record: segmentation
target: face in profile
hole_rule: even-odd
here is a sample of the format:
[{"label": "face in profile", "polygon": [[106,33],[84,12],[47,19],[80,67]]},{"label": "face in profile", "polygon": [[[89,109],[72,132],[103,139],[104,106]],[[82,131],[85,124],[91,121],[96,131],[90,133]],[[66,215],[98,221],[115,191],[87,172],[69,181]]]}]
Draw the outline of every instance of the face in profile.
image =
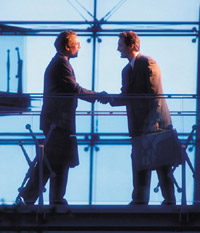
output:
[{"label": "face in profile", "polygon": [[118,46],[117,50],[120,52],[121,58],[127,58],[127,47],[123,39],[124,38],[120,38],[118,42]]},{"label": "face in profile", "polygon": [[117,49],[120,53],[121,54],[121,58],[128,58],[128,60],[131,56],[134,49],[134,45],[130,46],[127,46],[126,43],[125,43],[123,38],[119,38],[118,44],[118,48]]},{"label": "face in profile", "polygon": [[78,52],[80,48],[81,48],[80,43],[77,36],[75,35],[71,35],[69,39],[68,45],[69,57],[72,58],[76,57],[78,56]]}]

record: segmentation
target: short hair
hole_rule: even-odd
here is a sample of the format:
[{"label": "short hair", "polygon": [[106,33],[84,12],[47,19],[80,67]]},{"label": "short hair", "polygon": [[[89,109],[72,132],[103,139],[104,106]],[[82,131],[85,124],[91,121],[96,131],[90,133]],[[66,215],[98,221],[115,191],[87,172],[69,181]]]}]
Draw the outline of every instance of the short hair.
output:
[{"label": "short hair", "polygon": [[71,35],[75,35],[77,34],[73,31],[71,30],[68,30],[61,32],[56,39],[54,45],[57,51],[64,51],[66,45],[68,45],[69,39]]},{"label": "short hair", "polygon": [[121,33],[120,32],[119,37],[122,38],[127,46],[131,46],[133,43],[135,46],[136,51],[138,51],[140,50],[140,41],[139,37],[135,32],[131,31],[125,31]]}]

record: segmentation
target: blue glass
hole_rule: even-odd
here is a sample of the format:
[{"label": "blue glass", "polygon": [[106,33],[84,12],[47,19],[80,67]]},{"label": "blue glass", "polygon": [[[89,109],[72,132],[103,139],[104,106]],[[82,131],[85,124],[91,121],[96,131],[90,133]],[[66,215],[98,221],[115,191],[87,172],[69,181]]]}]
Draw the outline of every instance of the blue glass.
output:
[{"label": "blue glass", "polygon": [[[132,185],[131,162],[130,157],[131,145],[96,145],[100,150],[94,152],[94,167],[93,174],[90,174],[89,163],[90,151],[83,150],[88,145],[79,145],[80,161],[80,166],[70,170],[69,179],[66,196],[70,204],[89,204],[89,185],[90,175],[93,175],[93,196],[92,203],[97,204],[127,204],[131,199]],[[163,36],[150,37],[141,35],[141,53],[153,57],[158,63],[162,73],[163,89],[166,94],[196,94],[197,67],[197,54],[198,44],[193,42],[194,36],[177,37]],[[18,46],[23,63],[23,91],[29,93],[42,93],[44,72],[46,67],[55,53],[54,42],[56,36],[21,36],[0,36],[0,91],[6,91],[7,87],[7,50],[10,50],[10,63],[11,67],[10,74],[10,90],[16,93],[17,89],[17,54],[15,48]],[[199,21],[199,2],[195,0],[175,0],[164,1],[156,0],[152,1],[146,0],[134,1],[128,0],[107,18],[111,21],[164,21]],[[0,15],[0,20],[38,20],[64,21],[71,20],[92,20],[91,16],[79,5],[75,4],[81,12],[82,16],[65,0],[57,1],[55,7],[55,1],[45,1],[35,0],[33,4],[24,0],[17,1],[1,0]],[[104,90],[113,94],[119,94],[121,86],[121,71],[128,61],[121,58],[117,49],[118,35],[113,36],[100,36],[101,41],[97,42],[97,53],[95,75],[95,90],[100,91]],[[19,145],[4,145],[0,144],[0,184],[1,188],[0,199],[9,204],[14,202],[17,195],[17,190],[23,179],[28,167]],[[124,106],[114,108],[109,105],[102,105],[96,102],[94,110],[107,113],[94,117],[94,133],[100,133],[101,139],[129,139],[126,115]],[[181,115],[173,112],[196,111],[196,99],[188,99],[167,99],[174,126],[180,134],[189,133],[196,120],[196,114]],[[87,42],[88,36],[80,36],[81,47],[78,58],[71,60],[79,84],[89,89],[92,87],[92,43]],[[30,123],[34,132],[42,134],[39,128],[39,115],[28,116],[5,116],[0,118],[0,133],[28,133],[24,126]],[[91,114],[79,115],[76,120],[77,124],[77,133],[91,133]],[[115,0],[102,2],[97,0],[97,18],[101,19],[119,2]],[[153,189],[157,183],[157,177],[154,171],[151,183],[151,204],[159,204],[162,200],[160,192],[154,194]],[[191,171],[187,165],[187,199],[190,204],[193,199],[193,180]],[[91,110],[91,104],[79,99],[78,112],[86,112]],[[32,101],[32,111],[40,111],[43,99],[39,98]],[[93,14],[93,0],[84,1],[84,7]],[[31,145],[25,145],[32,160],[35,155],[35,147]],[[179,184],[181,184],[181,167],[175,170],[175,176]],[[190,146],[189,157],[194,165],[195,148]],[[191,25],[181,26],[165,26],[164,28],[191,29]],[[143,29],[160,29],[161,26],[142,25]],[[120,28],[123,26],[103,25],[103,29]],[[124,25],[127,30],[134,30],[139,28],[138,26]],[[181,194],[176,191],[177,202],[181,203]],[[47,191],[44,195],[45,203],[48,203],[48,183]],[[80,28],[85,29],[89,25],[82,25],[71,28]],[[34,24],[26,27],[38,28]],[[118,115],[113,115],[113,111],[117,111]],[[12,136],[16,139],[22,139],[18,136]],[[121,136],[115,135],[119,133],[123,134]],[[67,29],[64,24],[63,30]],[[6,138],[1,135],[1,139]]]}]

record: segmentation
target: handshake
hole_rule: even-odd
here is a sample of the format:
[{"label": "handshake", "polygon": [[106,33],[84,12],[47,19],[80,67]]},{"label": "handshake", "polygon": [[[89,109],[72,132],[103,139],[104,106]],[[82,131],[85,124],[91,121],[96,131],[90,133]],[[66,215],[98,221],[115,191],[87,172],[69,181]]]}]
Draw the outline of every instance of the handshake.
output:
[{"label": "handshake", "polygon": [[97,101],[103,104],[105,104],[110,103],[112,99],[106,91],[102,91],[102,92],[97,93]]}]

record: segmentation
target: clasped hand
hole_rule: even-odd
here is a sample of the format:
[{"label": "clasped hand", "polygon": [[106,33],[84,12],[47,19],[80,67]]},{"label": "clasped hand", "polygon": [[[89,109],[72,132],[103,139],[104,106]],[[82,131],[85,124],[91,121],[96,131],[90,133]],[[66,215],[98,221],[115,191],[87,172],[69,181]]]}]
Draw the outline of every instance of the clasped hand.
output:
[{"label": "clasped hand", "polygon": [[105,91],[100,92],[98,94],[97,101],[103,104],[106,104],[110,102],[111,98],[110,98],[108,93]]}]

